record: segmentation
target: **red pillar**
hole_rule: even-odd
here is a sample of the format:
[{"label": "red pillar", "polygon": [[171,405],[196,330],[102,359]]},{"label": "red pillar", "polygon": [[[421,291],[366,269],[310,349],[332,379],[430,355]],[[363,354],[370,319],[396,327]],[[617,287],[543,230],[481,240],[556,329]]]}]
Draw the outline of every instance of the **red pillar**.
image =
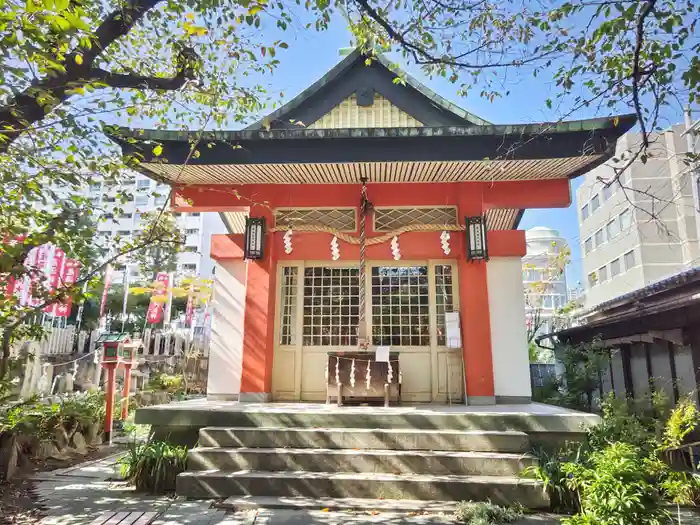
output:
[{"label": "red pillar", "polygon": [[[247,263],[245,311],[244,318],[242,372],[240,396],[241,401],[267,401],[271,392],[274,337],[276,270],[276,261],[274,252],[273,233],[266,233],[263,260],[252,260]],[[271,213],[266,217],[268,229],[272,223]]]},{"label": "red pillar", "polygon": [[131,372],[132,364],[125,364],[124,369],[124,381],[122,393],[121,420],[124,421],[127,419],[128,415],[129,402],[131,382]]},{"label": "red pillar", "polygon": [[486,272],[488,263],[484,261],[468,262],[464,256],[459,259],[459,284],[461,319],[462,344],[464,356],[466,387],[469,404],[493,404],[495,401],[490,319],[487,278]]},{"label": "red pillar", "polygon": [[[466,392],[469,404],[494,404],[495,398],[492,349],[491,344],[491,325],[488,295],[487,272],[487,261],[467,262],[467,242],[463,242],[458,264],[462,344],[465,370]],[[468,216],[476,216],[485,214],[484,186],[461,182],[458,187],[458,206],[460,223]]]},{"label": "red pillar", "polygon": [[109,363],[105,365],[107,373],[106,407],[104,430],[104,441],[109,444],[111,444],[113,420],[114,399],[115,387],[116,363]]}]

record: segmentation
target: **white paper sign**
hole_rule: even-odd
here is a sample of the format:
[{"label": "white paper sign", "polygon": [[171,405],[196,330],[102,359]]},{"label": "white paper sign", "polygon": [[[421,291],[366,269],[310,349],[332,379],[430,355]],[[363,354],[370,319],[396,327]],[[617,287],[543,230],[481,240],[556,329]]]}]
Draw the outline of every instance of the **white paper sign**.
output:
[{"label": "white paper sign", "polygon": [[445,312],[446,338],[447,348],[461,348],[462,344],[461,338],[460,321],[459,312]]},{"label": "white paper sign", "polygon": [[375,360],[378,362],[389,362],[389,358],[390,348],[389,346],[377,346],[375,353]]}]

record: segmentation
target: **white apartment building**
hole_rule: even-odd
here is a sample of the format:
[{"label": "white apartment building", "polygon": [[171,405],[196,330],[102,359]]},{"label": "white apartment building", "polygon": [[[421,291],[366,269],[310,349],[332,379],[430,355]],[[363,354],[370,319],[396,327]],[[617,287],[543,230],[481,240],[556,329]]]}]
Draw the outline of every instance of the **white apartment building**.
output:
[{"label": "white apartment building", "polygon": [[[586,174],[576,196],[585,287],[585,308],[589,308],[677,273],[700,265],[700,247],[698,240],[695,185],[691,170],[684,161],[692,144],[684,134],[686,126],[679,125],[653,135],[649,158],[644,162],[636,160],[622,175],[620,181],[607,186],[603,181],[614,178],[613,166],[602,165]],[[635,152],[641,138],[639,133],[628,133],[618,141],[616,155],[618,160],[625,151]]]},{"label": "white apartment building", "polygon": [[[160,209],[168,198],[169,189],[167,185],[158,183],[140,174],[135,174],[126,185],[134,193],[134,200],[118,206],[123,210],[119,215],[98,224],[98,242],[106,246],[117,234],[123,238],[132,237],[145,226],[140,216],[144,213]],[[210,238],[213,233],[226,233],[226,228],[218,213],[176,213],[178,226],[185,233],[185,244],[178,256],[177,275],[195,275],[206,278],[212,275],[214,264],[210,257]],[[116,188],[108,188],[99,182],[91,185],[84,190],[94,204],[104,210],[108,210],[111,203],[115,201]],[[128,267],[131,281],[139,277],[138,265],[125,262],[114,267],[113,282],[120,282],[124,280],[124,272]],[[123,191],[125,185],[120,186]]]},{"label": "white apartment building", "polygon": [[567,245],[565,239],[561,237],[558,231],[547,227],[535,227],[526,231],[526,238],[527,252],[523,259],[523,282],[526,295],[526,319],[532,323],[539,309],[539,320],[541,324],[537,332],[543,334],[551,332],[553,327],[551,321],[557,309],[563,307],[568,301],[568,293],[565,273],[553,278],[551,274],[552,261]]}]

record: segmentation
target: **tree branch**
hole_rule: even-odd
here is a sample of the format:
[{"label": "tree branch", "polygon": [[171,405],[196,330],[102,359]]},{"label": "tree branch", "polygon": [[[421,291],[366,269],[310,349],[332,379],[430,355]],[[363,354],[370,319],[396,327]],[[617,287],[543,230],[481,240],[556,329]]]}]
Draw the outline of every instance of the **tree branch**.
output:
[{"label": "tree branch", "polygon": [[158,90],[176,90],[182,88],[191,77],[181,72],[172,77],[150,77],[133,74],[114,73],[98,68],[90,71],[92,81],[96,81],[101,82],[110,87],[115,88],[145,89]]},{"label": "tree branch", "polygon": [[[458,57],[454,58],[450,58],[446,56],[438,57],[433,55],[422,47],[411,42],[406,39],[403,34],[398,33],[387,20],[380,15],[379,12],[370,5],[367,0],[354,0],[361,10],[385,30],[389,37],[406,49],[412,54],[414,61],[418,64],[439,64],[468,69],[482,69],[503,67],[510,66],[519,66],[538,61],[551,55],[553,52],[546,52],[519,60],[515,60],[503,62],[495,62],[483,64],[478,64],[459,61]],[[462,57],[476,50],[470,51],[459,56]]]},{"label": "tree branch", "polygon": [[635,110],[642,134],[642,140],[645,148],[649,146],[649,141],[639,98],[640,79],[647,72],[640,70],[640,58],[644,40],[644,28],[645,20],[652,11],[657,0],[647,0],[641,10],[636,25],[636,38],[633,61],[632,84],[632,97]]},{"label": "tree branch", "polygon": [[[108,46],[129,32],[142,17],[163,0],[132,0],[109,14],[95,31],[91,49],[81,48],[82,63],[78,64],[74,59],[79,52],[75,51],[67,56],[64,64],[66,72],[50,77],[46,77],[36,80],[22,92],[6,102],[0,110],[0,153],[4,152],[23,132],[25,128],[44,118],[48,113],[70,97],[69,90],[82,86],[90,82],[92,67],[95,61]],[[42,97],[42,102],[37,101]]]}]

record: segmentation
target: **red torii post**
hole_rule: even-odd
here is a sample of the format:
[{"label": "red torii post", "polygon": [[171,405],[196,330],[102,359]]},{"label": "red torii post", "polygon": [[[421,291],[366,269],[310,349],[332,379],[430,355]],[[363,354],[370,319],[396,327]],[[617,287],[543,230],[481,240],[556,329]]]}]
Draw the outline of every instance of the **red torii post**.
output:
[{"label": "red torii post", "polygon": [[106,334],[102,340],[104,347],[102,365],[107,371],[106,408],[104,427],[104,442],[111,444],[113,422],[116,370],[121,366],[124,370],[124,384],[122,390],[122,397],[121,416],[124,421],[128,415],[128,411],[131,377],[131,370],[135,361],[136,345],[132,343],[128,334],[119,333],[117,334]]}]

